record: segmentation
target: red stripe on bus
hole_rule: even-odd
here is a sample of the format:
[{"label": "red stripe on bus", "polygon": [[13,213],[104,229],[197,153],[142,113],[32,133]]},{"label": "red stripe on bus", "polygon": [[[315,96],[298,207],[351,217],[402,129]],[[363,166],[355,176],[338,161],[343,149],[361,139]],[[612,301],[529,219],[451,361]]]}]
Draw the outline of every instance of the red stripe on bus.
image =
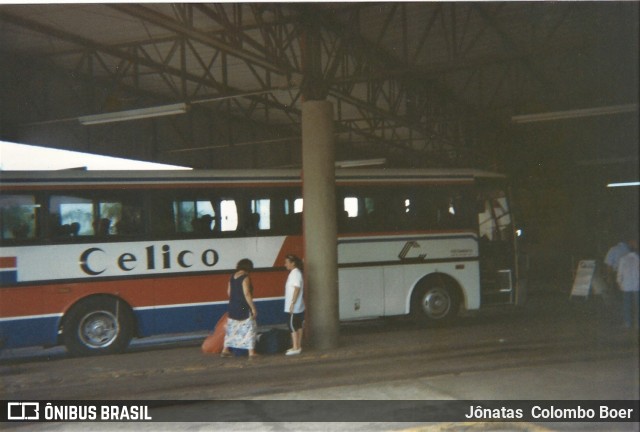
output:
[{"label": "red stripe on bus", "polygon": [[279,252],[273,265],[275,267],[283,267],[285,258],[287,255],[292,254],[296,255],[303,260],[304,256],[304,251],[303,236],[287,236]]},{"label": "red stripe on bus", "polygon": [[[228,301],[227,288],[230,274],[189,276],[170,278],[140,279],[70,283],[17,287],[0,289],[0,317],[9,317],[64,313],[76,302],[88,296],[101,294],[111,295],[121,298],[134,308],[142,307],[167,306],[174,304],[189,304]],[[256,300],[267,297],[283,297],[287,271],[273,271],[271,272],[256,272],[251,275]]]},{"label": "red stripe on bus", "polygon": [[15,257],[0,257],[0,268],[4,269],[8,269],[10,268],[12,269],[17,267],[17,258]]},{"label": "red stripe on bus", "polygon": [[441,230],[432,230],[410,231],[389,231],[385,232],[381,231],[378,232],[374,231],[369,231],[357,233],[341,234],[338,235],[338,240],[345,238],[353,238],[364,237],[368,238],[373,237],[397,237],[402,238],[407,237],[448,235],[459,235],[464,234],[477,236],[475,231],[467,229],[443,229]]},{"label": "red stripe on bus", "polygon": [[364,179],[352,180],[337,180],[336,183],[339,186],[353,187],[354,186],[394,186],[398,185],[403,186],[442,186],[465,185],[474,185],[474,180],[470,178],[452,179],[440,179],[436,178],[430,179],[402,179],[386,178],[384,179],[374,179],[368,180]]}]

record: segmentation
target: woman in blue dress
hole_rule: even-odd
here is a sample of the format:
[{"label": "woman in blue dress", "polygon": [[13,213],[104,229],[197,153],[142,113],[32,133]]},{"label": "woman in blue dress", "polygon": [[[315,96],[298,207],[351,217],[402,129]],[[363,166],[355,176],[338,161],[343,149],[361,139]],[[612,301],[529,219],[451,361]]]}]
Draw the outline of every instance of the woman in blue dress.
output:
[{"label": "woman in blue dress", "polygon": [[235,273],[231,277],[228,286],[229,303],[228,318],[223,350],[221,354],[224,358],[232,355],[228,348],[244,349],[248,350],[250,358],[256,356],[255,347],[257,328],[256,322],[257,312],[253,301],[252,292],[252,286],[249,273],[253,270],[253,264],[251,260],[247,259],[242,259],[237,264]]}]

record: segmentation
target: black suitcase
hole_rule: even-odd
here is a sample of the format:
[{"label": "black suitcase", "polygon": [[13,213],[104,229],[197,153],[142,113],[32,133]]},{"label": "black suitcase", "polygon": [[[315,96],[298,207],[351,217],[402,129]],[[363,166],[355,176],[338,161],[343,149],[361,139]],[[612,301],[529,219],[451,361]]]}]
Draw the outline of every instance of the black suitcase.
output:
[{"label": "black suitcase", "polygon": [[263,354],[272,354],[283,353],[291,347],[291,334],[286,330],[282,329],[272,328],[265,332],[258,335],[256,343],[256,352]]}]

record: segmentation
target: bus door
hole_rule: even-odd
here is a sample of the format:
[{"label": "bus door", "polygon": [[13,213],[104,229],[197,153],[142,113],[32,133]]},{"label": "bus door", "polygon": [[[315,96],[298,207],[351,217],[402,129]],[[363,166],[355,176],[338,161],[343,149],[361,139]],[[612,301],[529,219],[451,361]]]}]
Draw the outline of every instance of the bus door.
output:
[{"label": "bus door", "polygon": [[506,192],[503,188],[487,185],[479,188],[478,201],[479,245],[481,284],[481,298],[482,304],[496,304],[513,303],[516,299],[516,281],[517,277],[512,219]]}]

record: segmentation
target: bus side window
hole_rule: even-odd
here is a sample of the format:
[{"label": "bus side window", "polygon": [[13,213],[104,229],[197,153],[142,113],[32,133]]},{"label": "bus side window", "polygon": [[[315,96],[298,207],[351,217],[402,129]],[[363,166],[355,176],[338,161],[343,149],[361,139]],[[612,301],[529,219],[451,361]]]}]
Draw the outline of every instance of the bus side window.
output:
[{"label": "bus side window", "polygon": [[216,228],[217,224],[216,219],[216,212],[214,208],[214,202],[209,200],[195,200],[191,199],[182,201],[174,201],[173,206],[175,224],[177,232],[182,233],[192,233],[207,236],[211,236]]},{"label": "bus side window", "polygon": [[411,220],[413,204],[411,199],[404,191],[398,190],[397,196],[389,197],[387,218],[390,230],[395,231],[405,231],[409,229]]},{"label": "bus side window", "polygon": [[116,227],[116,223],[120,220],[122,211],[122,206],[120,202],[112,202],[114,201],[105,202],[99,201],[98,208],[98,214],[93,224],[94,226],[94,234],[97,236],[104,237],[115,234]]},{"label": "bus side window", "polygon": [[111,226],[111,219],[107,218],[100,218],[94,222],[94,231],[95,235],[103,237],[107,236],[110,234]]},{"label": "bus side window", "polygon": [[451,192],[443,190],[439,195],[438,206],[438,224],[440,228],[451,229],[458,228],[459,210],[458,206]]},{"label": "bus side window", "polygon": [[193,229],[201,233],[209,235],[214,232],[217,228],[216,212],[215,210],[213,201],[207,200],[200,200],[195,202],[195,225]]},{"label": "bus side window", "polygon": [[419,208],[420,220],[420,224],[419,228],[422,229],[431,230],[437,227],[437,206],[432,200],[430,196],[427,195],[422,197],[418,203]]},{"label": "bus side window", "polygon": [[429,211],[430,216],[429,219],[432,226],[439,229],[469,229],[474,227],[473,214],[474,202],[470,194],[461,189],[454,189],[442,188],[434,191],[431,197],[431,208]]},{"label": "bus side window", "polygon": [[32,195],[8,195],[0,197],[0,233],[3,240],[17,240],[32,239],[36,237],[37,231],[37,209],[40,207],[36,205],[36,198]]},{"label": "bus side window", "polygon": [[193,232],[200,234],[208,235],[212,233],[215,225],[215,220],[213,216],[209,214],[204,214],[200,216],[195,216],[193,220],[192,219],[192,224]]},{"label": "bus side window", "polygon": [[220,204],[220,231],[223,233],[233,233],[237,231],[239,223],[238,206],[235,199],[222,199],[219,204]]},{"label": "bus side window", "polygon": [[286,234],[287,227],[286,226],[286,218],[284,201],[284,197],[278,194],[274,194],[271,203],[271,233],[279,235]]},{"label": "bus side window", "polygon": [[344,196],[341,203],[337,208],[338,216],[338,233],[348,233],[360,231],[364,228],[364,215],[360,208],[360,199],[352,194],[348,194],[348,196]]},{"label": "bus side window", "polygon": [[290,234],[298,235],[302,234],[303,199],[299,197],[292,198],[288,197],[283,200],[284,222],[284,226],[283,233]]},{"label": "bus side window", "polygon": [[94,226],[94,208],[92,200],[83,197],[64,195],[51,195],[49,202],[49,218],[50,224],[49,229],[53,238],[62,238],[80,236],[89,236],[94,235],[95,231]]},{"label": "bus side window", "polygon": [[251,206],[252,206],[253,223],[256,224],[258,229],[262,231],[270,230],[272,227],[272,221],[271,206],[272,200],[266,198],[262,199],[252,200]]},{"label": "bus side window", "polygon": [[157,196],[152,196],[148,202],[148,216],[149,230],[152,236],[170,236],[176,234],[176,225],[174,215],[174,209],[172,200],[167,197]]},{"label": "bus side window", "polygon": [[509,240],[511,236],[511,217],[506,195],[503,190],[486,190],[479,198],[479,204],[478,219],[480,236],[486,240],[495,241],[500,241]]},{"label": "bus side window", "polygon": [[366,213],[366,220],[369,231],[384,231],[385,221],[385,213],[383,207],[382,199],[376,196],[372,197],[368,197],[364,198],[364,206]]},{"label": "bus side window", "polygon": [[120,219],[115,222],[114,226],[116,235],[129,236],[138,235],[142,235],[144,231],[142,223],[142,211],[141,206],[130,203],[123,203],[121,207]]}]

